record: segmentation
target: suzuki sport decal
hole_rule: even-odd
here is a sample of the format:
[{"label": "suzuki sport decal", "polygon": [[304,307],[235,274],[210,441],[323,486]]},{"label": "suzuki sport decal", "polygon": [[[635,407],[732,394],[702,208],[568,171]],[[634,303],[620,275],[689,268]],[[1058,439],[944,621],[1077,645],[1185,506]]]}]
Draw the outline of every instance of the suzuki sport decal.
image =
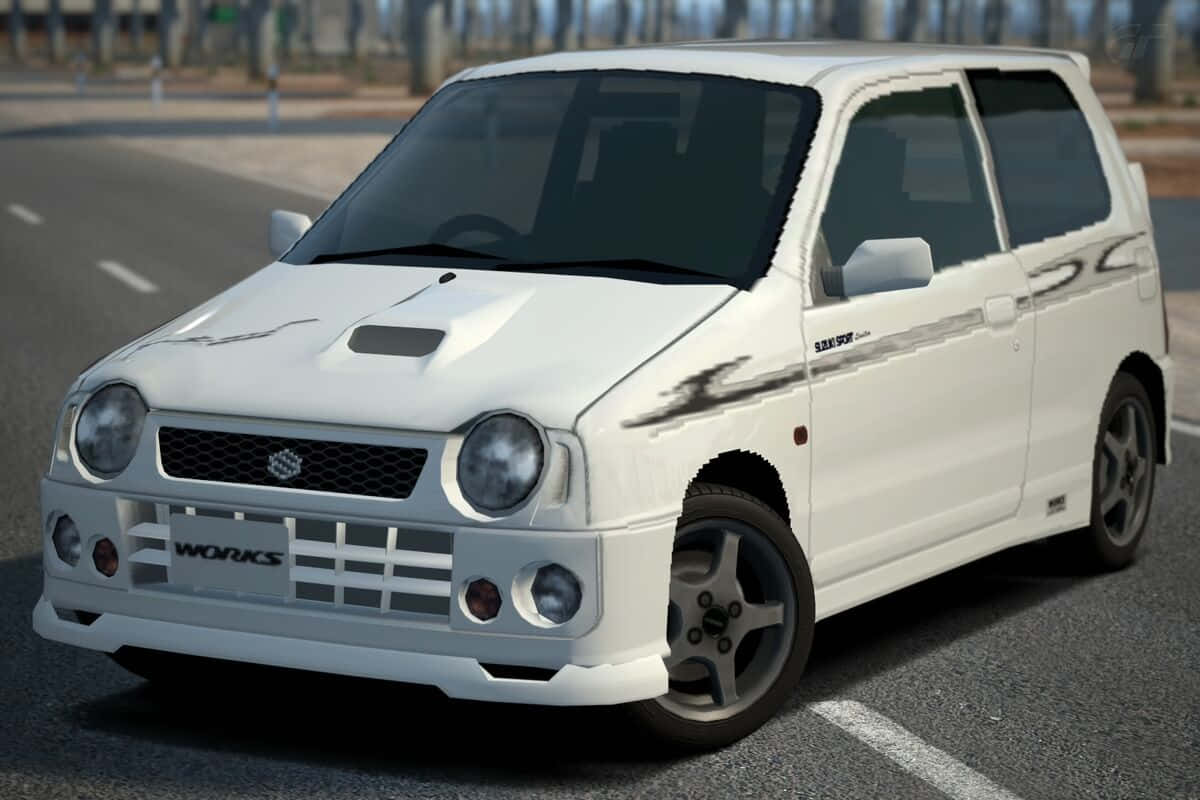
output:
[{"label": "suzuki sport decal", "polygon": [[[971,332],[985,324],[983,308],[975,308],[858,345],[870,332],[846,332],[816,340],[814,350],[819,354],[851,345],[850,349],[814,360],[809,367],[799,365],[728,383],[725,377],[753,358],[747,354],[706,368],[686,378],[662,395],[674,398],[657,410],[623,421],[621,427],[630,428],[654,425],[700,414],[808,380],[816,382],[840,373]],[[1122,271],[1134,268],[1136,263],[1109,263],[1110,257],[1122,245],[1146,234],[1142,232],[1121,237],[1101,246],[1090,270],[1087,260],[1076,254],[1028,272],[1033,294],[1017,297],[1017,312],[1023,313],[1123,279]]]}]

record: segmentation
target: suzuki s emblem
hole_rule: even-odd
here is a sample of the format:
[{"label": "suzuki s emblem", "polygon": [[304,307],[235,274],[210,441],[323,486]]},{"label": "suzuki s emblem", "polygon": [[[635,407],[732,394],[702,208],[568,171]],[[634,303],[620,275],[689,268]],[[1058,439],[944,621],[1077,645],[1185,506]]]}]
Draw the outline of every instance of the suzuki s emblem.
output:
[{"label": "suzuki s emblem", "polygon": [[268,460],[268,472],[276,478],[282,481],[287,481],[293,479],[301,473],[302,458],[291,449],[287,449],[271,454]]}]

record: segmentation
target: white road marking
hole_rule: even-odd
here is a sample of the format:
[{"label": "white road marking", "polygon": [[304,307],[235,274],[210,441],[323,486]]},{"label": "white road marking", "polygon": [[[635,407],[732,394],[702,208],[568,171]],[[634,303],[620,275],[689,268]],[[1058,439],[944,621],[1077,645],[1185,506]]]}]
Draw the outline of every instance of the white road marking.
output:
[{"label": "white road marking", "polygon": [[1200,438],[1200,425],[1183,421],[1179,419],[1172,419],[1170,423],[1171,429],[1177,432],[1194,437]]},{"label": "white road marking", "polygon": [[894,762],[908,772],[930,784],[954,800],[1018,800],[1017,796],[922,740],[890,719],[855,701],[827,701],[809,705],[810,710],[855,737]]},{"label": "white road marking", "polygon": [[136,291],[145,294],[157,292],[159,288],[153,283],[117,262],[108,260],[103,260],[96,263],[99,268]]},{"label": "white road marking", "polygon": [[35,212],[20,204],[12,203],[7,206],[8,212],[14,216],[30,225],[39,225],[43,223],[43,218]]}]

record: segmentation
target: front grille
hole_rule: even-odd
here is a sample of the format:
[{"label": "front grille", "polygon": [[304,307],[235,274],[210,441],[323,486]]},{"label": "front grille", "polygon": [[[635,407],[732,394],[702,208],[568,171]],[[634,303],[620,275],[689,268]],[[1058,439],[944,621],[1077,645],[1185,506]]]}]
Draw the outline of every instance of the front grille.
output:
[{"label": "front grille", "polygon": [[409,447],[326,441],[170,427],[161,427],[158,433],[161,464],[166,474],[172,478],[277,487],[404,500],[411,494],[427,458],[427,450]]},{"label": "front grille", "polygon": [[315,603],[337,611],[407,616],[414,614],[448,620],[453,556],[453,534],[449,531],[323,520],[249,512],[128,501],[135,507],[134,524],[129,530],[133,584],[143,590],[224,595],[223,591],[181,582],[171,574],[175,557],[170,516],[180,514],[281,523],[288,528],[289,593],[286,598],[244,592],[237,595],[238,601],[265,604]]}]

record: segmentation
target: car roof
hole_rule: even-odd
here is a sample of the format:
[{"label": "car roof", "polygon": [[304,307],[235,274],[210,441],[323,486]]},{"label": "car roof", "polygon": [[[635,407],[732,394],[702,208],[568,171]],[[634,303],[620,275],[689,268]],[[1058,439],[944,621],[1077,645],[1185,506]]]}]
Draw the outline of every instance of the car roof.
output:
[{"label": "car roof", "polygon": [[456,79],[472,79],[528,72],[617,69],[710,73],[806,85],[838,69],[873,64],[901,71],[955,67],[1026,67],[1036,64],[1073,64],[1088,75],[1088,60],[1083,54],[1068,51],[1033,48],[839,40],[798,41],[764,40],[712,40],[581,51],[564,51],[476,67],[459,74]]}]

